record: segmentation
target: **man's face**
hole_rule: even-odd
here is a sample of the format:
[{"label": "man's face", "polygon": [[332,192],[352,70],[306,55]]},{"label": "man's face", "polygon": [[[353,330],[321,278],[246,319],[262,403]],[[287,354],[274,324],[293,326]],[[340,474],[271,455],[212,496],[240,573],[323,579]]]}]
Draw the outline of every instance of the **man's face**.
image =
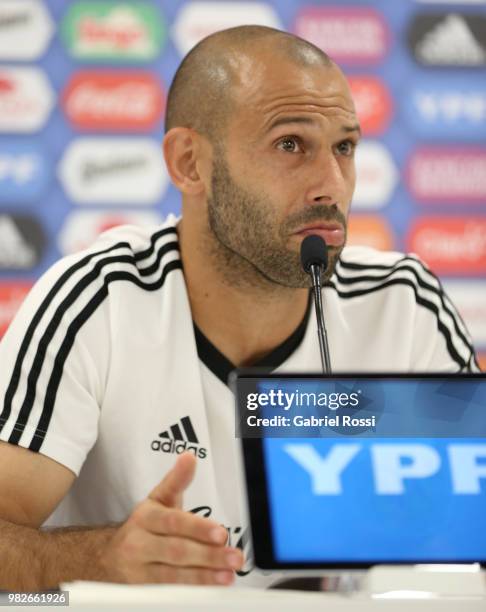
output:
[{"label": "man's face", "polygon": [[287,61],[278,60],[257,62],[247,74],[244,68],[239,71],[240,81],[236,89],[237,107],[229,122],[224,146],[216,146],[214,151],[211,193],[208,202],[209,223],[213,234],[231,255],[232,262],[245,260],[251,264],[252,271],[275,283],[289,287],[309,287],[310,277],[303,272],[300,263],[300,244],[307,234],[319,234],[328,244],[329,264],[326,276],[330,276],[346,239],[346,221],[355,182],[354,149],[360,135],[353,104],[346,81],[337,68],[318,66],[305,69]]}]

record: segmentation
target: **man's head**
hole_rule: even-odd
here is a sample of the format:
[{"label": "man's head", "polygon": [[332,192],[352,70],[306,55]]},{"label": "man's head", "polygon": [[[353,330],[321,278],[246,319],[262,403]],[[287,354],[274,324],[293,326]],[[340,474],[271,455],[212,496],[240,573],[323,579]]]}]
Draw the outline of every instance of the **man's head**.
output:
[{"label": "man's head", "polygon": [[184,218],[193,216],[206,234],[220,265],[227,270],[235,270],[235,278],[294,287],[308,287],[309,279],[300,269],[299,246],[306,233],[322,233],[330,247],[330,259],[332,265],[343,246],[347,215],[355,181],[353,154],[359,131],[349,88],[341,72],[320,49],[292,35],[261,26],[244,26],[219,32],[205,39],[188,54],[175,76],[168,98],[164,148],[169,171],[184,198]]}]

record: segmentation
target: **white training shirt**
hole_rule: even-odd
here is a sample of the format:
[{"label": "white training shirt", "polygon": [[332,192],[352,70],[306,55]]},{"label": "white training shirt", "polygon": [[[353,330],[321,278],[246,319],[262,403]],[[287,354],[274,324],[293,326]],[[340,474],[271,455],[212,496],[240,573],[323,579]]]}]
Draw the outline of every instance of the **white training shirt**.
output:
[{"label": "white training shirt", "polygon": [[[216,520],[229,530],[229,543],[248,550],[248,532],[240,508],[239,446],[235,437],[234,398],[225,381],[233,365],[194,327],[179,253],[175,217],[170,216],[162,228],[117,227],[103,234],[92,248],[59,261],[35,285],[0,344],[0,439],[43,453],[72,470],[79,478],[45,524],[51,526],[94,525],[123,521],[174,464],[177,452],[189,446],[199,457],[195,479],[184,496],[184,508]],[[436,277],[415,257],[361,247],[345,247],[329,285],[322,290],[333,372],[479,371],[467,331]],[[297,330],[258,365],[272,366],[279,371],[320,371],[320,359],[315,315],[312,307]],[[272,581],[247,566],[236,583],[257,586]]]}]

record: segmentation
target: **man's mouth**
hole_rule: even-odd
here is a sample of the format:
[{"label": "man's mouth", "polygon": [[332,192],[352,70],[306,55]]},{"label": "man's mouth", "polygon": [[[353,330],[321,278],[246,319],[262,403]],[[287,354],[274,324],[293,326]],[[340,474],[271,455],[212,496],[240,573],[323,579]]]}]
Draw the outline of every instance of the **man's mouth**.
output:
[{"label": "man's mouth", "polygon": [[304,238],[309,235],[317,235],[324,239],[324,240],[328,246],[333,246],[338,247],[344,245],[345,235],[345,231],[343,226],[335,222],[319,222],[306,225],[293,234],[298,237]]}]

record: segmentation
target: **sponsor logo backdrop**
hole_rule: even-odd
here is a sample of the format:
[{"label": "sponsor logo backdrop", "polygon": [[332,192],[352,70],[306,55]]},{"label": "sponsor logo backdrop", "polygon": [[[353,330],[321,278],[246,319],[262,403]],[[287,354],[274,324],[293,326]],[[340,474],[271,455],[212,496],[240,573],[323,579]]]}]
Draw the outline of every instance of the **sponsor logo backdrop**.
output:
[{"label": "sponsor logo backdrop", "polygon": [[216,30],[244,23],[268,25],[294,32],[320,46],[342,66],[349,78],[365,137],[357,154],[358,182],[350,228],[350,243],[389,249],[415,251],[440,276],[470,328],[484,368],[486,364],[486,91],[486,0],[455,2],[431,0],[338,0],[202,1],[176,0],[75,0],[63,3],[56,0],[3,0],[0,4],[0,338],[31,284],[59,257],[88,246],[100,232],[121,223],[158,224],[169,212],[180,212],[180,197],[167,178],[160,149],[166,94],[179,61],[202,37]]}]

